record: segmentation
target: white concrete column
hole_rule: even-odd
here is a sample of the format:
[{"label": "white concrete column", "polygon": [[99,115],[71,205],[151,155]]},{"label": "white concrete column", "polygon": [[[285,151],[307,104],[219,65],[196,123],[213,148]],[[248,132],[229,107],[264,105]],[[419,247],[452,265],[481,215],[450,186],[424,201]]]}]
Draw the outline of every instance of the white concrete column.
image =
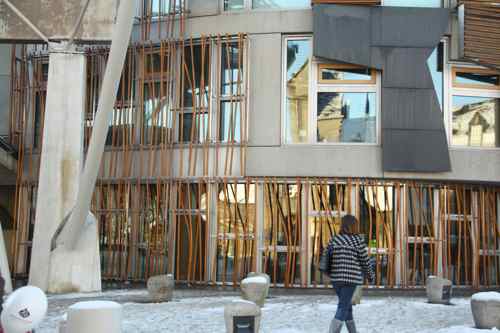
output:
[{"label": "white concrete column", "polygon": [[440,190],[436,188],[433,192],[434,211],[433,222],[434,231],[435,237],[435,241],[437,244],[435,250],[437,253],[437,271],[436,273],[438,277],[443,277],[443,252],[444,232],[441,227],[440,210]]},{"label": "white concrete column", "polygon": [[3,235],[3,231],[0,222],[0,272],[5,281],[5,284],[4,288],[6,293],[11,293],[13,290],[11,277],[8,260],[7,254],[7,250],[4,239]]},{"label": "white concrete column", "polygon": [[262,253],[264,246],[264,238],[263,240],[264,232],[264,209],[265,205],[264,190],[264,184],[260,182],[256,184],[256,226],[255,230],[256,248],[256,272],[262,273],[262,260],[263,258]]},{"label": "white concrete column", "polygon": [[407,201],[406,193],[409,190],[406,186],[402,185],[396,191],[396,195],[400,197],[395,200],[400,202],[399,213],[399,217],[398,222],[395,227],[395,259],[396,267],[395,272],[396,286],[402,286],[403,278],[406,274],[407,265],[406,264],[406,244],[403,244],[403,242],[406,238],[405,231],[407,223],[405,213],[405,209]]},{"label": "white concrete column", "polygon": [[47,96],[43,135],[43,145],[41,159],[36,210],[35,226],[29,279],[29,283],[46,291],[49,285],[49,272],[51,245],[52,238],[60,224],[74,206],[82,167],[83,147],[83,134],[84,102],[86,87],[86,59],[83,53],[54,51],[50,53]]},{"label": "white concrete column", "polygon": [[214,183],[209,183],[208,186],[207,200],[207,204],[208,212],[207,210],[209,231],[208,258],[208,263],[207,270],[209,275],[208,278],[209,281],[216,281],[217,253],[217,226],[218,222],[217,217],[218,191],[218,184]]},{"label": "white concrete column", "polygon": [[303,191],[301,197],[302,217],[301,240],[300,248],[301,254],[301,259],[300,266],[302,267],[301,274],[301,282],[303,287],[308,287],[311,283],[311,271],[310,273],[311,265],[311,249],[309,241],[309,216],[310,212],[309,199],[309,195],[311,192],[311,186],[310,182],[304,182],[303,187]]}]

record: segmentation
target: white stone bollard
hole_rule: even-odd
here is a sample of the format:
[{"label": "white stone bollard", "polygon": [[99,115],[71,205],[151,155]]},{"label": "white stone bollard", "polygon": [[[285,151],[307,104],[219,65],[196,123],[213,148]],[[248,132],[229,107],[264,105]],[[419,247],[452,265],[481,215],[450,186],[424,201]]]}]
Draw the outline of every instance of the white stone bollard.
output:
[{"label": "white stone bollard", "polygon": [[91,301],[87,302],[79,302],[69,307],[66,332],[77,333],[121,333],[122,317],[122,306],[116,302],[106,301]]},{"label": "white stone bollard", "polygon": [[[270,276],[268,274],[264,273],[262,273],[250,272],[249,274],[248,272],[247,278],[259,276],[266,278],[268,284],[270,287],[271,281]],[[268,298],[269,291],[269,287],[266,291],[265,299],[266,298]]]},{"label": "white stone bollard", "polygon": [[451,299],[452,293],[452,281],[434,276],[429,276],[427,280],[426,289],[427,297],[429,303],[440,304],[449,304]]},{"label": "white stone bollard", "polygon": [[253,317],[254,333],[258,333],[259,332],[261,317],[261,311],[260,307],[253,302],[244,300],[235,300],[225,306],[224,311],[224,316],[226,328],[226,333],[233,333],[235,324],[235,317],[246,317],[244,322],[252,321]]},{"label": "white stone bollard", "polygon": [[471,299],[471,308],[475,324],[477,328],[482,329],[490,329],[495,328],[500,329],[500,293],[496,292],[481,292],[473,295]]},{"label": "white stone bollard", "polygon": [[268,280],[262,276],[256,276],[250,277],[245,279],[241,281],[242,298],[246,300],[251,301],[255,303],[259,306],[262,307],[264,304],[267,293],[268,295],[269,285]]},{"label": "white stone bollard", "polygon": [[167,302],[172,300],[175,283],[174,278],[172,274],[168,274],[166,275],[161,275],[150,277],[147,282],[147,286],[148,292],[152,300],[156,302]]}]

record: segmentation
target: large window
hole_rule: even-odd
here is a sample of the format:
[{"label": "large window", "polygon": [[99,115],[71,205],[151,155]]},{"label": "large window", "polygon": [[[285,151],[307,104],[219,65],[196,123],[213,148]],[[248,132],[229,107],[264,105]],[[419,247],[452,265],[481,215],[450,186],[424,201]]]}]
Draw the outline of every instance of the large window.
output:
[{"label": "large window", "polygon": [[318,64],[317,91],[315,95],[316,113],[316,142],[321,143],[377,143],[377,101],[376,72],[367,68],[353,65],[325,64]]},{"label": "large window", "polygon": [[300,9],[309,8],[311,1],[309,0],[223,0],[224,10],[229,11],[249,9]]},{"label": "large window", "polygon": [[144,73],[142,77],[142,110],[143,142],[155,145],[167,143],[186,143],[201,144],[218,142],[223,143],[240,143],[247,136],[242,124],[246,124],[246,78],[244,71],[246,60],[244,56],[246,41],[244,35],[237,38],[205,38],[186,42],[182,53],[180,48],[172,55],[168,50],[152,47],[145,50],[145,56],[139,72]]},{"label": "large window", "polygon": [[284,48],[284,74],[285,87],[284,118],[284,141],[289,144],[300,143],[310,143],[351,144],[355,143],[374,144],[378,143],[378,120],[379,99],[378,74],[375,70],[361,66],[333,63],[319,63],[311,61],[311,40],[307,37],[294,37],[285,39]]},{"label": "large window", "polygon": [[309,38],[301,38],[297,39],[290,39],[286,41],[286,83],[285,118],[286,137],[285,139],[287,143],[306,143],[308,140],[308,134],[309,86],[309,74],[311,47],[311,42]]},{"label": "large window", "polygon": [[451,74],[451,113],[450,117],[451,129],[451,144],[455,146],[484,147],[500,147],[500,141],[499,119],[500,113],[500,73],[482,69],[463,67],[453,67]]}]

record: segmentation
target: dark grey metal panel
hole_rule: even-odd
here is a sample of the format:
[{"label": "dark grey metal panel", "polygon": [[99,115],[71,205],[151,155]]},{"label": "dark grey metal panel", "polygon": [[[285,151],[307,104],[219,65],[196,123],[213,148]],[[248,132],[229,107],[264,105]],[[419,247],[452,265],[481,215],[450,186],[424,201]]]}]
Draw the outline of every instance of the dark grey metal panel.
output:
[{"label": "dark grey metal panel", "polygon": [[[434,49],[422,48],[396,48],[391,52],[386,54],[384,66],[386,70],[382,78],[382,86],[385,88],[406,88],[429,89],[433,89],[434,88],[431,74],[427,65],[427,60]],[[374,48],[373,53],[385,48]]]},{"label": "dark grey metal panel", "polygon": [[313,54],[324,58],[340,60],[344,62],[362,65],[366,66],[370,66],[370,8],[359,6],[355,8],[342,6],[320,5],[313,6],[314,18],[314,33]]},{"label": "dark grey metal panel", "polygon": [[438,103],[434,89],[402,89],[386,88],[382,90],[382,100],[384,105],[381,122],[384,129],[392,129],[423,130],[433,130],[444,131],[443,118],[442,112],[433,112],[436,103]]},{"label": "dark grey metal panel", "polygon": [[410,130],[384,129],[382,132],[384,139],[384,145],[389,145],[391,149],[383,149],[383,170],[389,172],[398,172],[402,171],[409,172],[445,172],[450,171],[451,167],[449,158],[442,158],[449,155],[446,142],[446,137],[445,133],[441,131],[423,130]]},{"label": "dark grey metal panel", "polygon": [[445,8],[417,8],[395,7],[372,7],[372,27],[371,46],[378,46],[409,47],[423,47],[432,48],[439,43],[442,35],[446,30],[448,24],[449,10]]},{"label": "dark grey metal panel", "polygon": [[371,7],[328,5],[314,6],[314,55],[322,58],[368,66],[382,70],[382,135],[383,167],[384,171],[440,172],[451,170],[449,154],[442,114],[440,108],[427,64],[427,59],[438,44],[448,25],[449,9],[386,7]]}]

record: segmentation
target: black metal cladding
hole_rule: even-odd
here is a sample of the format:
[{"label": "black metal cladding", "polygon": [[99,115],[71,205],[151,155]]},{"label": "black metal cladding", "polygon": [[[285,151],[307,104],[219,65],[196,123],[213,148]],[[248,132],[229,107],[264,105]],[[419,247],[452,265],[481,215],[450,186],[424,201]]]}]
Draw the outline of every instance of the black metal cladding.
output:
[{"label": "black metal cladding", "polygon": [[443,117],[427,64],[427,59],[438,45],[447,28],[450,14],[448,9],[440,8],[372,7],[333,5],[315,5],[313,9],[314,13],[314,56],[332,60],[371,67],[382,71],[382,108],[381,112],[383,163],[383,170],[387,172],[442,172],[451,171],[451,166]]}]

